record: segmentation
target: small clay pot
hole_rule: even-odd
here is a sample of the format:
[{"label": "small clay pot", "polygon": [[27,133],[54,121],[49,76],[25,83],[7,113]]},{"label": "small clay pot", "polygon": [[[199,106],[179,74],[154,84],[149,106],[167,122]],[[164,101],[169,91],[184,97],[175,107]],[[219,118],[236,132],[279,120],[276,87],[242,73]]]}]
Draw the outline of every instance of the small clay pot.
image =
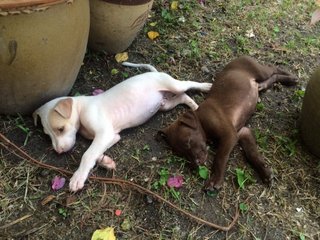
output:
[{"label": "small clay pot", "polygon": [[320,98],[320,66],[312,76],[307,85],[303,101],[303,104],[301,114],[300,123],[301,133],[302,139],[306,146],[310,151],[310,152],[319,157],[320,157]]},{"label": "small clay pot", "polygon": [[50,99],[68,94],[74,84],[85,54],[89,30],[90,15],[89,8],[89,0],[0,0],[0,7],[0,114],[28,114]]},{"label": "small clay pot", "polygon": [[98,51],[104,51],[111,54],[122,52],[128,48],[142,28],[145,23],[154,0],[90,0],[90,10],[91,18],[89,40],[88,46],[92,49]]}]

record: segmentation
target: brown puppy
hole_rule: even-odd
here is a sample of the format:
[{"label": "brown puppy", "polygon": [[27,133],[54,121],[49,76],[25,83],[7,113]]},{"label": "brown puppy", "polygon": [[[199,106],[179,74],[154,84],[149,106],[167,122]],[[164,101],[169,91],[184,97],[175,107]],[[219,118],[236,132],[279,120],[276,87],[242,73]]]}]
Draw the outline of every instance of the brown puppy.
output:
[{"label": "brown puppy", "polygon": [[201,103],[196,111],[188,111],[170,126],[161,131],[165,136],[167,141],[176,153],[185,157],[195,166],[202,165],[205,163],[208,154],[206,144],[206,140],[218,140],[218,146],[212,169],[213,173],[205,186],[205,190],[210,191],[219,190],[223,184],[227,161],[232,150],[238,141],[242,147],[244,151],[248,161],[258,173],[264,183],[269,183],[271,180],[271,169],[267,167],[264,160],[258,152],[255,139],[250,129],[244,126],[246,122],[256,109],[259,91],[269,88],[273,83],[278,82],[285,85],[295,85],[298,79],[289,73],[272,66],[266,66],[258,63],[253,59],[247,56],[243,56],[232,61],[224,68],[222,72],[218,73],[211,89],[205,101]]}]

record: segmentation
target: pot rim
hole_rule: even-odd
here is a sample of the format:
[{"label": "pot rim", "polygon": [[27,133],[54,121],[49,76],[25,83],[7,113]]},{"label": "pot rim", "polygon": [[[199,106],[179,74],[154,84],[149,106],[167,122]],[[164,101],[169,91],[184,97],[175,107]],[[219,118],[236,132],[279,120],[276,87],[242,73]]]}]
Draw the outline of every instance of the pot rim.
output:
[{"label": "pot rim", "polygon": [[0,3],[0,11],[3,10],[13,10],[21,8],[40,8],[49,6],[62,3],[71,3],[75,0],[1,0]]},{"label": "pot rim", "polygon": [[140,5],[146,4],[152,2],[153,2],[153,0],[102,0],[102,1],[113,4],[124,5],[131,5],[129,6]]}]

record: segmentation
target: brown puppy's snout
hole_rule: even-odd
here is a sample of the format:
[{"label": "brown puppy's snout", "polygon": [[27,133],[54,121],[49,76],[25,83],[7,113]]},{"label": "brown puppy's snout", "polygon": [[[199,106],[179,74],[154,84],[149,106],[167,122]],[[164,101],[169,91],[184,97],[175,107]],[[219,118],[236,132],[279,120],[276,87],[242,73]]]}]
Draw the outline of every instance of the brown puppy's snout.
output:
[{"label": "brown puppy's snout", "polygon": [[206,155],[202,155],[202,156],[196,158],[194,161],[197,166],[204,166],[206,162],[207,156]]},{"label": "brown puppy's snout", "polygon": [[193,163],[194,167],[204,166],[207,160],[208,154],[208,150],[205,144],[201,144],[201,146],[199,146],[192,148],[193,152],[195,149],[196,151],[191,154],[192,156],[191,162]]}]

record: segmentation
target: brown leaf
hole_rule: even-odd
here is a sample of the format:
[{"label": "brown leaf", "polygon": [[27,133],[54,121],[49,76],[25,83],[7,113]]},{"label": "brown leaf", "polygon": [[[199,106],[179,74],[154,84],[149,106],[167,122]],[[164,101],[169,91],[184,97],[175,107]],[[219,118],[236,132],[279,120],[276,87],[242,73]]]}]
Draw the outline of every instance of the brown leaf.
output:
[{"label": "brown leaf", "polygon": [[48,196],[41,201],[41,205],[43,206],[47,204],[56,198],[54,195],[50,195]]},{"label": "brown leaf", "polygon": [[66,202],[66,206],[69,206],[77,200],[76,196],[74,195],[69,195],[68,197],[67,195]]}]

